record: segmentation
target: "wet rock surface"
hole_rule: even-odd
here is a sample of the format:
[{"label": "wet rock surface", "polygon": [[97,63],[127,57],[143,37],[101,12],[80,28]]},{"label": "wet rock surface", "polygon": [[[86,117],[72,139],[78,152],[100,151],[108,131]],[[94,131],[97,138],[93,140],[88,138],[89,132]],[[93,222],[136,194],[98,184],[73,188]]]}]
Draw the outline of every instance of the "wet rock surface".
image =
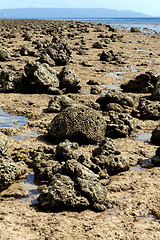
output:
[{"label": "wet rock surface", "polygon": [[134,129],[134,123],[132,118],[131,115],[121,113],[117,114],[117,113],[112,112],[109,114],[110,120],[107,121],[106,135],[109,137],[114,138],[124,138],[130,135]]}]

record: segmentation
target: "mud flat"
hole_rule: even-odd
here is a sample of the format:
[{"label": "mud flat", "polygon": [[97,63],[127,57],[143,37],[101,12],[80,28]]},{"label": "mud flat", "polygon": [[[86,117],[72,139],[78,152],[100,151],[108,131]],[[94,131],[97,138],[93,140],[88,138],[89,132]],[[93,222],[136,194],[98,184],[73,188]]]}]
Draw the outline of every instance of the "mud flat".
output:
[{"label": "mud flat", "polygon": [[[18,20],[0,19],[0,100],[1,117],[0,130],[0,239],[34,240],[69,239],[142,239],[160,239],[160,186],[159,182],[160,170],[160,137],[158,128],[160,116],[160,55],[159,51],[160,39],[160,33],[146,33],[119,29],[106,25],[73,21],[31,20]],[[2,124],[6,115],[16,117]],[[156,141],[153,140],[151,132],[156,129]]]}]

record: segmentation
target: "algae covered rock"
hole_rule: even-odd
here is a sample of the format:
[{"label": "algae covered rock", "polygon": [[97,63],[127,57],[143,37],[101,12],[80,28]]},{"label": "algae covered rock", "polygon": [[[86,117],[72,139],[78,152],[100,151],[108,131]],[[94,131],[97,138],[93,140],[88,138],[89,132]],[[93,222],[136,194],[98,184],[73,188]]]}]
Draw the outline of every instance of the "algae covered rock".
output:
[{"label": "algae covered rock", "polygon": [[85,143],[86,142],[91,143],[95,143],[100,141],[105,138],[106,126],[106,122],[102,115],[100,114],[95,110],[88,107],[79,105],[75,105],[67,108],[55,116],[55,117],[51,122],[49,126],[48,131],[50,135],[53,139],[61,140],[62,139],[73,139],[77,142]]}]

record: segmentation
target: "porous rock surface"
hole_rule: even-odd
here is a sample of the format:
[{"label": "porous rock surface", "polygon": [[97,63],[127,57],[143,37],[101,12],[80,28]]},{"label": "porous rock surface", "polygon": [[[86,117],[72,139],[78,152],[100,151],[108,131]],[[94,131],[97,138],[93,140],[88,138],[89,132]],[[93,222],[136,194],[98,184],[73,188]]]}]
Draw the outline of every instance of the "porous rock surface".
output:
[{"label": "porous rock surface", "polygon": [[119,54],[113,52],[113,50],[111,50],[107,52],[103,51],[100,56],[100,60],[102,61],[109,62],[113,63],[111,62],[115,62],[119,64],[125,63],[124,62]]},{"label": "porous rock surface", "polygon": [[107,120],[106,135],[107,136],[111,138],[124,138],[128,136],[133,132],[134,128],[134,124],[132,116],[128,114],[122,113],[118,113],[110,112],[109,114],[110,120]]},{"label": "porous rock surface", "polygon": [[160,79],[156,84],[152,92],[152,99],[155,101],[160,101]]},{"label": "porous rock surface", "polygon": [[160,119],[160,102],[158,101],[153,101],[149,99],[145,98],[140,98],[138,108],[136,109],[138,109],[140,113],[140,117],[143,119],[149,119],[156,120]]},{"label": "porous rock surface", "polygon": [[63,66],[66,65],[70,58],[72,52],[71,49],[68,44],[66,40],[64,39],[58,39],[58,38],[54,40],[53,43],[52,43],[45,49],[43,53],[47,53],[50,57],[55,63],[55,65],[59,66]]},{"label": "porous rock surface", "polygon": [[127,106],[132,107],[134,106],[134,102],[132,97],[124,95],[121,91],[114,90],[110,90],[110,91],[105,94],[106,95],[101,95],[97,100],[96,102],[100,104],[100,106],[103,111],[105,110],[107,111],[109,107],[108,104],[112,103],[116,103],[122,106]]},{"label": "porous rock surface", "polygon": [[50,88],[58,88],[59,86],[59,80],[57,75],[58,75],[56,71],[52,69],[49,65],[45,63],[41,64],[38,62],[34,63],[30,63],[26,64],[25,68],[25,73],[27,76],[27,82],[29,83],[30,87],[30,91],[35,88],[35,92],[37,89],[37,92],[48,92],[46,91]]},{"label": "porous rock surface", "polygon": [[137,76],[136,77],[135,79],[131,80],[130,79],[127,83],[121,84],[120,88],[121,87],[124,91],[128,92],[141,93],[151,93],[154,88],[155,84],[159,81],[160,77],[156,71],[155,70],[151,70]]},{"label": "porous rock surface", "polygon": [[79,105],[75,105],[67,108],[55,116],[55,117],[51,122],[49,126],[48,131],[51,137],[57,140],[69,138],[67,139],[73,139],[78,142],[87,142],[94,143],[99,141],[105,138],[106,127],[106,123],[104,119],[101,114],[100,114],[95,110],[88,107],[83,106]]},{"label": "porous rock surface", "polygon": [[57,168],[55,165],[55,161],[52,170],[52,174],[50,171],[50,180],[48,186],[43,190],[38,199],[40,206],[45,210],[57,211],[68,210],[83,210],[88,208],[93,209],[97,211],[102,211],[106,209],[106,204],[107,190],[106,185],[101,183],[101,179],[106,182],[108,182],[108,174],[112,175],[124,171],[128,170],[130,165],[128,159],[119,151],[117,149],[112,139],[108,138],[104,139],[99,145],[99,147],[93,150],[92,156],[88,156],[83,154],[79,148],[78,144],[74,142],[72,144],[68,139],[57,145],[55,158],[57,162]]},{"label": "porous rock surface", "polygon": [[8,139],[7,136],[2,133],[0,133],[0,192],[7,188],[17,179],[22,175],[25,173],[25,168],[23,164],[16,164],[11,158],[8,154],[6,150],[5,149]]},{"label": "porous rock surface", "polygon": [[65,66],[59,74],[59,77],[61,88],[65,88],[66,90],[66,92],[72,92],[76,93],[80,91],[81,87],[81,84],[75,73],[71,70],[69,66]]},{"label": "porous rock surface", "polygon": [[120,152],[115,145],[112,139],[110,138],[106,138],[106,139],[102,141],[99,145],[99,147],[93,150],[93,157],[92,161],[101,168],[101,170],[110,175],[116,174],[120,172],[128,170],[130,165],[129,161],[125,156],[125,155]]},{"label": "porous rock surface", "polygon": [[160,146],[160,125],[159,125],[152,131],[151,142],[153,143]]},{"label": "porous rock surface", "polygon": [[54,96],[49,102],[47,110],[49,112],[59,112],[66,108],[67,107],[71,106],[74,102],[72,99],[64,95],[59,95],[61,96]]}]

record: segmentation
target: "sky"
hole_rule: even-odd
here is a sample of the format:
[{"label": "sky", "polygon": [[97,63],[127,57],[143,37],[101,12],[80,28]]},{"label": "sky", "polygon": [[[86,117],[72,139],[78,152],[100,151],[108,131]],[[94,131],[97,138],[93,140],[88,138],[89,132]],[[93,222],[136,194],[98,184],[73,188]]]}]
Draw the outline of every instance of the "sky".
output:
[{"label": "sky", "polygon": [[146,14],[156,17],[156,16],[160,16],[160,0],[136,0],[132,1],[126,0],[0,0],[0,9],[23,8],[33,7],[46,8],[44,7],[53,8],[51,7],[56,8],[56,7],[61,8],[104,8],[120,10],[130,10],[143,13]]}]

